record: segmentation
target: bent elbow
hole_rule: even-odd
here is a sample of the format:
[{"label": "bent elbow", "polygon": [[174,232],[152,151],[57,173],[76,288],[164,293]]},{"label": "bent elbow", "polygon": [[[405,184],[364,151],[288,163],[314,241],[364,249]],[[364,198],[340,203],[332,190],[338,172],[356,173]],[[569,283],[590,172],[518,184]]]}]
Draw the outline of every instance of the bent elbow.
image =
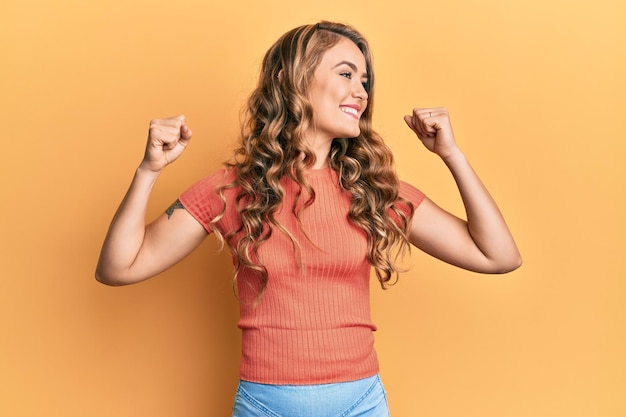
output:
[{"label": "bent elbow", "polygon": [[129,282],[123,279],[123,277],[103,271],[102,268],[98,267],[95,272],[95,279],[100,283],[108,286],[117,287],[131,284],[134,282]]},{"label": "bent elbow", "polygon": [[520,254],[517,258],[514,267],[510,270],[512,271],[517,269],[521,267],[523,263],[523,260]]},{"label": "bent elbow", "polygon": [[95,277],[96,281],[102,284],[109,286],[120,286],[124,284],[112,279],[96,270]]},{"label": "bent elbow", "polygon": [[517,253],[517,256],[511,258],[499,264],[494,271],[494,273],[499,274],[505,274],[514,271],[522,266],[523,262],[521,255]]}]

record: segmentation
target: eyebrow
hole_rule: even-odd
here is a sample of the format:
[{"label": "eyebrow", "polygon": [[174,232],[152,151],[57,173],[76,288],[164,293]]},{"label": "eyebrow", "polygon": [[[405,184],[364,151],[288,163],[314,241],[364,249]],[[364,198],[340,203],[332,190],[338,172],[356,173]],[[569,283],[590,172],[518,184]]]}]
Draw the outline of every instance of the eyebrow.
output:
[{"label": "eyebrow", "polygon": [[[354,72],[358,72],[358,70],[357,66],[353,63],[349,61],[346,61],[344,60],[335,65],[333,68],[336,68],[342,65],[348,65]],[[361,76],[362,78],[369,79],[369,76],[366,71]]]}]

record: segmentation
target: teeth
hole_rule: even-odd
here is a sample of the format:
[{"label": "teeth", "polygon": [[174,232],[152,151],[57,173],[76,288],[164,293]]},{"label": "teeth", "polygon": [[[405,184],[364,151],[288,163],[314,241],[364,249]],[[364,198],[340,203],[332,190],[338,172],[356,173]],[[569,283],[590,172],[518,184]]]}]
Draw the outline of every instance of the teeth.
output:
[{"label": "teeth", "polygon": [[358,111],[356,109],[349,107],[341,107],[341,110],[346,113],[348,113],[354,115],[358,115]]}]

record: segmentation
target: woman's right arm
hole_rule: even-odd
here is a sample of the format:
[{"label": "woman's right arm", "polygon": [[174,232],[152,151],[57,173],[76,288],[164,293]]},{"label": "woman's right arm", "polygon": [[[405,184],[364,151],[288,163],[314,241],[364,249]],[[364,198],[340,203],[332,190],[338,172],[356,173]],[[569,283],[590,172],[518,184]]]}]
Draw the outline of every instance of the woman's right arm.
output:
[{"label": "woman's right arm", "polygon": [[143,160],[137,170],[130,186],[111,223],[102,248],[96,271],[96,280],[108,285],[127,285],[147,279],[167,269],[182,259],[201,243],[208,234],[203,226],[190,215],[177,201],[164,213],[147,226],[145,220],[148,201],[153,187],[162,170],[180,156],[191,139],[191,131],[187,125],[183,115],[166,119],[156,119],[151,121],[146,151]]}]

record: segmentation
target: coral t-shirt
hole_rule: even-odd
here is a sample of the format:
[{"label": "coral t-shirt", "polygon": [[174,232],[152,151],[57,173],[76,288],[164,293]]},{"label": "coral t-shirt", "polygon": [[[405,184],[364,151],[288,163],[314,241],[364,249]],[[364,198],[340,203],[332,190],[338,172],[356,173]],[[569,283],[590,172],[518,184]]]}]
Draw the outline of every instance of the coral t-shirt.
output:
[{"label": "coral t-shirt", "polygon": [[[237,325],[242,331],[242,354],[240,372],[240,379],[259,383],[301,385],[350,381],[371,376],[378,372],[378,362],[374,348],[373,332],[376,328],[371,319],[369,289],[371,267],[367,260],[367,238],[365,233],[347,219],[351,196],[339,186],[337,173],[330,169],[307,171],[305,175],[315,192],[315,202],[300,213],[301,225],[299,225],[291,209],[299,186],[286,177],[281,181],[285,194],[281,207],[276,214],[276,220],[293,235],[301,248],[296,251],[291,241],[285,234],[277,230],[259,247],[259,261],[266,267],[268,274],[267,287],[258,304],[254,305],[258,289],[259,273],[243,268],[238,275],[237,286],[240,303],[240,318]],[[222,212],[224,205],[216,190],[221,184],[233,182],[232,173],[221,170],[195,183],[180,196],[181,204],[210,232],[210,221]],[[226,202],[226,213],[217,223],[218,230],[224,235],[239,228],[240,221],[234,201],[238,191],[237,187],[224,191]],[[401,182],[400,194],[417,208],[425,195],[407,183]],[[410,209],[404,204],[396,205],[408,215]]]}]

